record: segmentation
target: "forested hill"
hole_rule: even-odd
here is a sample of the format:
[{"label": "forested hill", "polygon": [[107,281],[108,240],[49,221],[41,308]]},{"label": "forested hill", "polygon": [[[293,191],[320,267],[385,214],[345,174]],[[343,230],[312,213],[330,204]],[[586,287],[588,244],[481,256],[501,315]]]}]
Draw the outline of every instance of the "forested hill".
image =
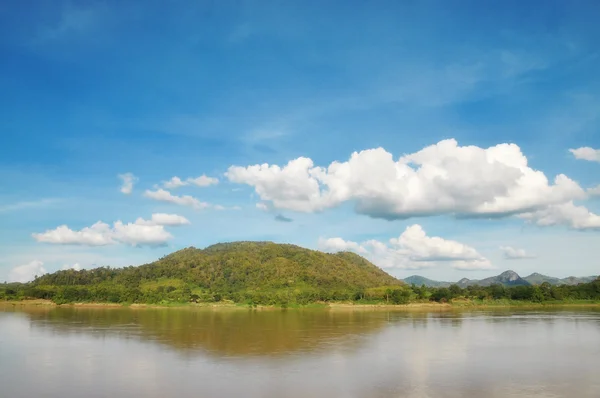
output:
[{"label": "forested hill", "polygon": [[[80,271],[60,271],[37,278],[31,285],[52,294],[56,287],[73,286],[78,287],[77,300],[147,302],[200,300],[205,301],[226,298],[236,301],[250,301],[262,303],[278,302],[287,299],[297,302],[307,302],[319,300],[339,300],[350,299],[372,288],[402,286],[403,282],[389,275],[365,259],[353,253],[329,254],[292,245],[267,242],[236,242],[213,245],[202,250],[191,247],[175,252],[152,263],[135,267],[113,268],[106,267]],[[72,297],[65,297],[66,301],[72,301]]]}]

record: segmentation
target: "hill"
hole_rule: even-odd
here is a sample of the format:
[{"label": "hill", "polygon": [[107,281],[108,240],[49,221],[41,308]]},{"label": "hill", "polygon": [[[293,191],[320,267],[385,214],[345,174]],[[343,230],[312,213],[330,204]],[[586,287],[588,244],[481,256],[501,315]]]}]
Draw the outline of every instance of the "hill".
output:
[{"label": "hill", "polygon": [[589,283],[595,280],[598,276],[576,277],[572,276],[564,278],[560,280],[559,284],[572,285],[577,285],[583,283]]},{"label": "hill", "polygon": [[413,275],[403,279],[404,282],[410,285],[420,286],[424,285],[428,287],[448,287],[453,284],[450,282],[445,282],[432,280],[418,275]]},{"label": "hill", "polygon": [[534,285],[541,285],[541,284],[546,282],[551,284],[552,285],[557,285],[561,284],[561,280],[558,278],[548,276],[538,273],[532,273],[532,274],[523,278],[525,280],[531,284]]},{"label": "hill", "polygon": [[192,247],[175,252],[149,264],[118,269],[105,267],[91,270],[73,271],[60,271],[37,278],[32,285],[50,292],[61,286],[73,286],[78,288],[60,290],[59,300],[72,301],[79,300],[145,302],[153,303],[164,301],[218,301],[225,298],[238,302],[249,302],[263,304],[271,304],[283,302],[302,303],[321,300],[344,300],[376,293],[377,288],[404,286],[403,282],[389,275],[365,259],[353,253],[330,254],[303,248],[293,245],[268,242],[235,242],[213,245],[202,250]]},{"label": "hill", "polygon": [[522,278],[516,272],[509,270],[499,275],[479,280],[471,280],[467,278],[463,278],[456,282],[445,282],[432,280],[421,276],[415,275],[403,279],[408,285],[414,284],[418,286],[424,285],[428,287],[448,287],[453,284],[463,288],[470,286],[490,286],[494,284],[500,284],[506,286],[516,286],[539,285],[545,282],[555,286],[562,285],[577,285],[581,283],[589,283],[595,280],[598,276],[580,277],[568,277],[563,279],[552,277],[537,273],[533,273],[530,275]]},{"label": "hill", "polygon": [[495,284],[500,284],[506,286],[512,286],[529,285],[529,282],[520,277],[516,272],[508,270],[502,273],[502,274],[480,280],[471,280],[467,278],[463,278],[456,282],[445,282],[432,280],[421,276],[415,275],[403,279],[404,282],[411,285],[414,284],[418,286],[424,285],[428,287],[448,287],[455,284],[462,288],[470,286],[482,286],[486,287]]},{"label": "hill", "polygon": [[465,286],[473,285],[484,286],[490,286],[494,284],[499,284],[505,286],[526,286],[531,284],[522,278],[515,272],[510,270],[504,272],[499,275],[487,278],[480,280],[472,280],[467,282]]}]

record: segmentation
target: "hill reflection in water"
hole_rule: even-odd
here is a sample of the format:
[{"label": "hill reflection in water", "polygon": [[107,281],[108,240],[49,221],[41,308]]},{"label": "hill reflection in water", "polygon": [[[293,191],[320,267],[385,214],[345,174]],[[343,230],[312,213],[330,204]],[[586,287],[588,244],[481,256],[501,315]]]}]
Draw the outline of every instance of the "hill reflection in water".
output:
[{"label": "hill reflection in water", "polygon": [[167,396],[190,397],[202,396],[295,398],[316,397],[401,397],[410,398],[433,397],[464,398],[599,397],[600,381],[597,376],[600,333],[600,311],[592,309],[549,311],[500,310],[472,312],[416,312],[353,310],[274,310],[262,311],[182,308],[155,309],[56,307],[4,306],[0,305],[0,384],[3,397],[57,396],[71,398],[85,396],[89,398],[142,396],[150,398]]},{"label": "hill reflection in water", "polygon": [[352,350],[367,335],[380,331],[389,324],[410,317],[426,321],[428,314],[401,314],[377,313],[366,311],[289,310],[191,309],[136,309],[60,307],[56,308],[24,307],[22,311],[30,318],[32,327],[50,330],[61,334],[85,333],[98,338],[117,335],[121,338],[135,338],[159,343],[188,354],[199,352],[228,357],[244,356],[283,355],[295,352],[337,349]]}]

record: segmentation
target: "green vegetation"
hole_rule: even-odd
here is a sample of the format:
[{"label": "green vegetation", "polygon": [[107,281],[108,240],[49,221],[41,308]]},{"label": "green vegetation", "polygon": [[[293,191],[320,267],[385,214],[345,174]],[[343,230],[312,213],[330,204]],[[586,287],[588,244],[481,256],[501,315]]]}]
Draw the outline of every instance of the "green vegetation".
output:
[{"label": "green vegetation", "polygon": [[465,287],[455,284],[445,287],[410,286],[386,273],[365,259],[353,253],[328,254],[291,245],[276,244],[268,242],[237,242],[211,246],[205,249],[187,248],[164,257],[155,262],[137,267],[115,268],[105,267],[80,271],[68,270],[42,276],[27,284],[0,284],[0,300],[47,299],[59,304],[79,302],[166,304],[230,302],[249,305],[278,305],[284,307],[304,306],[312,303],[335,302],[353,302],[361,304],[404,304],[415,302],[493,303],[526,302],[544,303],[561,302],[600,301],[600,278],[588,283],[554,286],[550,284],[508,286],[498,283],[487,286],[470,285]]},{"label": "green vegetation", "polygon": [[157,304],[199,302],[219,302],[225,300],[252,305],[303,305],[316,302],[362,300],[397,302],[406,301],[410,291],[404,283],[394,278],[363,258],[352,253],[328,254],[291,245],[285,245],[266,242],[237,242],[211,246],[203,250],[187,248],[166,256],[155,262],[137,267],[129,267],[118,269],[107,267],[78,271],[68,270],[42,276],[16,290],[0,292],[4,297],[49,299],[57,303],[86,302],[138,303]]},{"label": "green vegetation", "polygon": [[442,287],[438,288],[412,285],[411,289],[420,300],[427,300],[439,302],[450,302],[458,304],[467,302],[473,304],[494,304],[507,305],[529,303],[547,304],[596,302],[600,302],[600,277],[591,282],[574,285],[552,285],[546,282],[540,285],[525,285],[507,286],[500,284],[494,284],[487,286],[470,285],[464,288],[454,284],[449,287]]}]

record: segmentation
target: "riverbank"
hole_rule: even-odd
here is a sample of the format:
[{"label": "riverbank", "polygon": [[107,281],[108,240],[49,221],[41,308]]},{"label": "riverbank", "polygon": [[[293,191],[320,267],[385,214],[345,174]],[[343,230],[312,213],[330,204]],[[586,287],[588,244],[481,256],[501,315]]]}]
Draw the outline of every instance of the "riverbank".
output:
[{"label": "riverbank", "polygon": [[[405,304],[393,304],[377,303],[369,304],[346,302],[319,302],[306,305],[292,305],[284,308],[291,309],[312,309],[349,310],[406,310],[441,311],[465,309],[490,309],[513,308],[530,309],[576,307],[600,307],[600,302],[589,301],[556,302],[536,303],[532,302],[499,300],[495,301],[481,301],[461,300],[447,303],[429,302],[417,302]],[[252,305],[232,302],[204,303],[173,303],[151,304],[103,303],[79,303],[57,304],[49,300],[37,299],[33,300],[26,300],[0,301],[0,306],[24,306],[82,308],[130,308],[134,309],[153,308],[178,308],[233,309],[280,310],[281,306]]]}]

